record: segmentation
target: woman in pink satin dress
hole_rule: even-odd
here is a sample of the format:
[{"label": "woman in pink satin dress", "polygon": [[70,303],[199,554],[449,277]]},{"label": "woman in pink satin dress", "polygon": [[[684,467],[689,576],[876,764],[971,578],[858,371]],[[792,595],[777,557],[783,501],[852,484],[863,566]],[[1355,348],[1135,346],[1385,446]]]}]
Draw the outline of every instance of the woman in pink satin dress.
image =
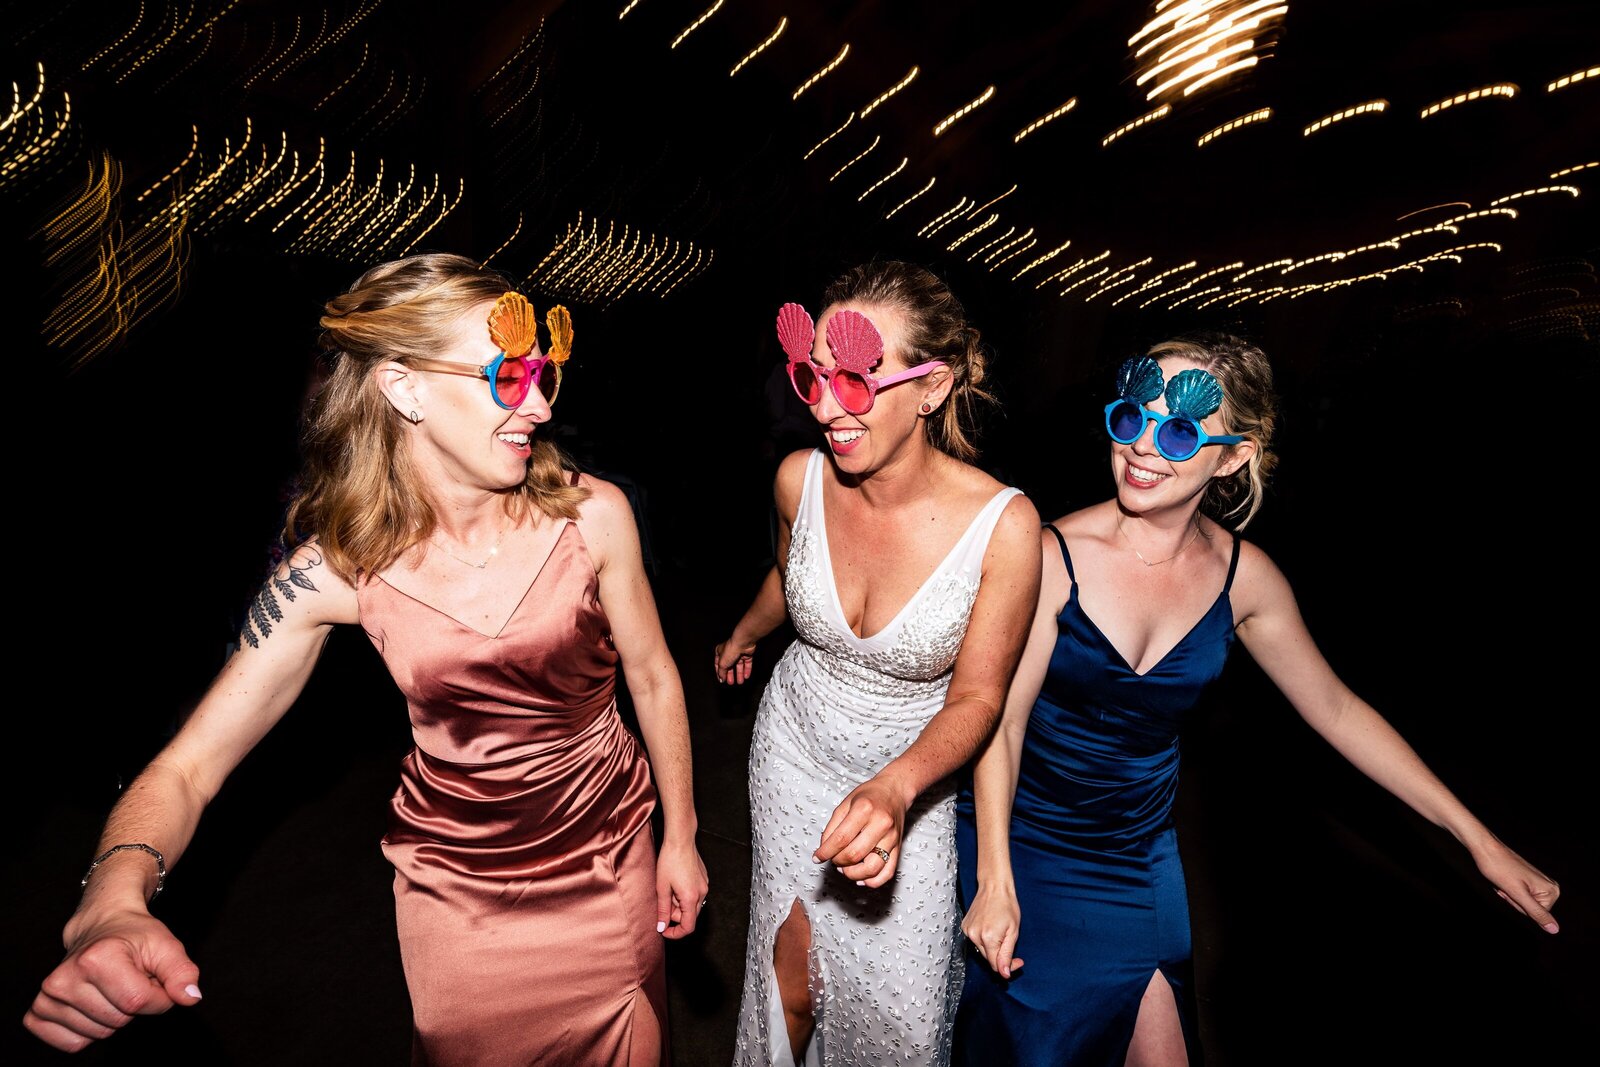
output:
[{"label": "woman in pink satin dress", "polygon": [[[66,928],[67,957],[45,980],[23,1022],[49,1045],[74,1052],[141,1015],[198,1003],[200,970],[146,906],[194,833],[201,812],[234,767],[296,700],[334,624],[357,623],[368,633],[407,699],[416,746],[404,761],[383,850],[394,865],[397,925],[415,1022],[413,1062],[438,1065],[613,1064],[644,1067],[665,1062],[664,940],[692,933],[708,884],[697,850],[684,693],[656,616],[630,505],[613,485],[566,470],[554,447],[535,438],[557,395],[572,331],[564,308],[550,311],[551,352],[540,351],[533,309],[501,276],[457,255],[422,255],[378,266],[329,304],[321,321],[333,369],[312,407],[302,488],[287,517],[291,552],[252,603],[239,646],[192,716],[112,810],[80,904]],[[650,762],[616,713],[617,668],[624,666]],[[665,826],[658,856],[649,822],[659,795]]]}]

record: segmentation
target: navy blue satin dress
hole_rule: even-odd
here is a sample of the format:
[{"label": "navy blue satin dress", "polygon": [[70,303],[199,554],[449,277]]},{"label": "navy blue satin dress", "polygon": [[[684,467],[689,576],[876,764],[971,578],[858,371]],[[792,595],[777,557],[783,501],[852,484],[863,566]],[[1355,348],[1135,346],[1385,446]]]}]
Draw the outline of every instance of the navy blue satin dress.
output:
[{"label": "navy blue satin dress", "polygon": [[[1172,986],[1193,1060],[1198,1054],[1190,1001],[1191,943],[1186,888],[1170,814],[1179,770],[1179,723],[1206,686],[1220,675],[1234,636],[1229,592],[1240,552],[1236,538],[1225,585],[1210,609],[1164,658],[1144,675],[1137,674],[1081,608],[1070,556],[1058,530],[1048,525],[1058,539],[1073,586],[1059,618],[1059,636],[1025,735],[1011,825],[1011,858],[1021,915],[1018,955],[1026,964],[1010,982],[995,974],[971,947],[955,1031],[959,1061],[967,1064],[1090,1065],[1123,1066],[1142,995],[1158,968]],[[957,797],[959,872],[964,903],[969,907],[976,890],[976,831],[970,782]]]}]

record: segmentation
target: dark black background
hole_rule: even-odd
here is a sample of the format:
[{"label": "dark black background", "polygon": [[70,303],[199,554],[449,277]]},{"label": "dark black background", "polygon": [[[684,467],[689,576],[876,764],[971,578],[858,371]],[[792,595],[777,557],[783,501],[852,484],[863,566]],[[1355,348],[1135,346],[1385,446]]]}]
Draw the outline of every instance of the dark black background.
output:
[{"label": "dark black background", "polygon": [[[188,8],[149,0],[142,31],[90,64],[133,23],[139,4],[9,5],[8,74],[27,96],[43,61],[50,92],[72,94],[72,133],[49,165],[0,186],[12,376],[13,737],[0,1007],[17,1020],[49,967],[105,810],[203,692],[265,567],[295,453],[320,304],[371,263],[288,251],[288,236],[234,223],[193,235],[180,297],[89,359],[42,327],[67,280],[40,234],[102,151],[126,167],[124,210],[200,136],[213,152],[249,118],[263,135],[442,174],[468,196],[418,249],[496,254],[495,265],[525,277],[581,212],[713,249],[712,265],[670,293],[572,305],[579,341],[552,432],[587,466],[637,483],[662,615],[688,690],[704,851],[714,886],[705,932],[670,953],[675,1061],[726,1062],[742,967],[748,831],[743,766],[756,693],[717,691],[703,668],[768,565],[770,473],[790,438],[774,437],[766,390],[776,305],[818,296],[838,270],[873,255],[922,261],[948,278],[990,344],[1001,407],[988,421],[983,463],[1053,517],[1110,492],[1098,412],[1114,364],[1141,345],[1193,326],[1231,328],[1273,357],[1283,401],[1282,466],[1251,536],[1284,567],[1324,652],[1491,828],[1565,886],[1555,939],[1502,906],[1453,841],[1361,777],[1314,736],[1241,653],[1187,731],[1180,813],[1193,902],[1205,1055],[1214,1064],[1548,1059],[1593,1034],[1596,861],[1590,822],[1594,460],[1584,431],[1597,382],[1596,169],[1569,177],[1584,195],[1527,198],[1519,219],[1469,222],[1455,241],[1502,241],[1458,265],[1260,306],[1115,307],[983,270],[915,229],[964,194],[980,202],[1018,183],[1002,224],[1038,228],[1041,253],[1071,238],[1060,265],[1109,247],[1111,265],[1256,264],[1375,242],[1442,215],[1399,216],[1446,201],[1488,202],[1600,155],[1599,80],[1546,94],[1546,82],[1596,62],[1597,17],[1589,5],[1293,3],[1280,39],[1253,75],[1104,150],[1099,138],[1143,110],[1125,47],[1146,5],[1104,2],[1027,15],[1020,5],[730,2],[675,50],[669,44],[708,4],[646,0],[620,21],[609,3],[199,3],[194,18],[220,15],[207,53],[170,49],[119,82],[116,75]],[[159,905],[202,967],[203,1006],[131,1028],[84,1062],[274,1063],[399,1062],[409,1028],[379,838],[407,732],[402,701],[359,630],[336,634],[306,695],[228,783]],[[852,189],[826,180],[866,139],[803,153],[916,63],[920,78],[858,129],[885,136]],[[370,7],[351,34],[282,78],[249,80],[293,26]],[[544,16],[538,86],[502,122],[484,86]],[[1392,110],[1305,139],[1299,128],[1323,114],[1381,95]],[[1418,120],[1427,102],[1500,80],[1523,91]],[[1195,148],[1199,133],[1265,104],[1275,120]],[[427,89],[378,128],[389,72]],[[13,1023],[4,1025],[5,1062],[55,1061]],[[930,126],[993,83],[997,97],[936,140]],[[787,35],[733,80],[726,70],[785,15]],[[1010,134],[1075,94],[1078,108],[1018,145]],[[848,40],[852,57],[796,102],[789,94]],[[371,69],[329,107],[313,106],[354,69],[365,44]],[[908,171],[860,203],[855,196],[903,154]],[[882,214],[934,175],[936,190],[890,222]]]}]

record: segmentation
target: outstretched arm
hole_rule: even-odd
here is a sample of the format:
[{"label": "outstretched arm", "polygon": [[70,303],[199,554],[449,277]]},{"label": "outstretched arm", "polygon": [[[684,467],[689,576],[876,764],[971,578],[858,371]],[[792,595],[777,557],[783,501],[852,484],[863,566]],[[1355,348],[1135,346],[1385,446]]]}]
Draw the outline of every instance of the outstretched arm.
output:
[{"label": "outstretched arm", "polygon": [[755,598],[735,626],[729,638],[717,645],[714,652],[714,670],[719,683],[734,685],[747,681],[752,671],[754,650],[760,641],[784,623],[787,617],[782,571],[789,551],[792,523],[797,512],[810,450],[793,453],[784,460],[775,479],[774,496],[778,514],[778,532],[775,563],[766,576]]},{"label": "outstretched arm", "polygon": [[[175,864],[192,838],[202,812],[232,770],[296,700],[314,666],[334,623],[356,620],[355,591],[328,571],[314,542],[301,546],[268,580],[254,602],[239,651],[232,656],[181,730],[127,789],[110,814],[96,855],[120,844],[141,843],[161,853],[169,866]],[[157,887],[155,858],[140,849],[116,851],[94,869],[78,907],[64,929],[65,958],[46,979],[23,1020],[27,1029],[56,1048],[74,1052],[114,1032],[136,1015],[162,1013],[175,1004],[189,1006],[199,1001],[198,969],[166,926],[151,916],[146,905]]]},{"label": "outstretched arm", "polygon": [[1481,873],[1492,883],[1503,900],[1553,935],[1559,928],[1551,913],[1560,892],[1557,884],[1500,841],[1439,780],[1394,728],[1338,678],[1317,648],[1304,623],[1287,580],[1266,555],[1247,543],[1243,546],[1233,600],[1243,615],[1236,631],[1248,650],[1307,723],[1357,768],[1429,820],[1450,832],[1468,849]]},{"label": "outstretched arm", "polygon": [[599,591],[648,753],[663,812],[663,839],[657,860],[657,930],[669,938],[680,938],[694,931],[708,887],[706,872],[696,847],[697,820],[692,789],[692,767],[685,699],[679,675],[666,643],[643,562],[635,518],[624,494],[609,483],[585,477],[583,483],[593,491],[583,507],[582,528],[598,569]]},{"label": "outstretched arm", "polygon": [[1021,917],[1015,891],[1009,847],[1010,822],[1023,743],[1030,714],[1045,679],[1058,634],[1058,616],[1070,592],[1071,583],[1053,534],[1041,529],[1041,590],[1028,639],[1007,695],[1000,726],[980,750],[974,768],[973,783],[977,844],[976,893],[962,924],[963,933],[976,946],[990,967],[1008,979],[1024,962],[1010,955],[1017,944]]},{"label": "outstretched arm", "polygon": [[[848,794],[831,815],[813,857],[817,862],[834,861],[843,875],[871,887],[881,886],[893,876],[897,864],[906,810],[919,794],[966,763],[991,734],[1001,714],[1006,691],[1022,651],[1038,599],[1040,575],[1039,516],[1030,501],[1018,495],[1007,506],[989,541],[977,596],[944,703],[911,744],[877,774]],[[874,848],[890,853],[885,860]]]}]

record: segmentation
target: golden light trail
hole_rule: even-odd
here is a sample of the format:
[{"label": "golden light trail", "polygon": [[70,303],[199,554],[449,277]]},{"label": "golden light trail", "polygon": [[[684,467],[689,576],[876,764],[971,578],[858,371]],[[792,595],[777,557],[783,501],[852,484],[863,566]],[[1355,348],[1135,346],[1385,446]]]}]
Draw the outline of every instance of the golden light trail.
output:
[{"label": "golden light trail", "polygon": [[950,220],[969,203],[968,198],[962,196],[955,206],[935,217],[918,230],[918,236],[928,236],[933,226],[937,223],[942,223]]},{"label": "golden light trail", "polygon": [[[1035,229],[1030,226],[1025,232],[1009,240],[1002,238],[1003,243],[984,256],[984,264],[992,264],[991,270],[998,266],[1014,255],[1038,242],[1035,238],[1020,250],[1017,246],[1033,237]],[[996,260],[1003,255],[1003,258]]]},{"label": "golden light trail", "polygon": [[1269,106],[1231,120],[1216,127],[1200,137],[1197,141],[1197,147],[1202,147],[1209,142],[1227,133],[1246,125],[1265,121],[1271,117],[1273,112]]},{"label": "golden light trail", "polygon": [[870,186],[856,198],[858,202],[863,201],[867,196],[904,170],[909,161],[909,157],[904,157],[900,163],[892,170]]},{"label": "golden light trail", "polygon": [[1169,104],[1163,104],[1159,107],[1146,113],[1116,129],[1102,140],[1102,147],[1107,146],[1131,131],[1168,115],[1172,109]]},{"label": "golden light trail", "polygon": [[1383,99],[1375,99],[1323,117],[1303,128],[1303,136],[1308,136],[1335,123],[1364,114],[1380,114],[1386,111],[1389,105],[1388,101]]},{"label": "golden light trail", "polygon": [[1250,56],[1208,74],[1184,88],[1183,92],[1186,96],[1209,84],[1239,71],[1253,67],[1260,61],[1258,56]]},{"label": "golden light trail", "polygon": [[895,207],[884,216],[885,220],[889,219],[926,193],[931,190],[937,178],[930,178],[927,184],[921,189]]},{"label": "golden light trail", "polygon": [[1472,211],[1446,220],[1435,225],[1442,227],[1453,227],[1462,222],[1469,221],[1473,219],[1492,216],[1503,216],[1512,219],[1518,218],[1518,211],[1513,208],[1497,207]]},{"label": "golden light trail", "polygon": [[1180,298],[1167,305],[1167,310],[1172,310],[1187,302],[1208,294],[1221,291],[1224,286],[1218,285],[1191,293],[1188,295]]},{"label": "golden light trail", "polygon": [[1592,168],[1600,167],[1600,162],[1589,162],[1565,168],[1551,174],[1550,177],[1553,180],[1575,173]]},{"label": "golden light trail", "polygon": [[995,92],[995,86],[991,85],[983,93],[942,120],[933,127],[933,136],[939,136],[954,123],[991,99]]},{"label": "golden light trail", "polygon": [[861,110],[860,114],[863,119],[873,110],[906,87],[917,77],[919,70],[918,66],[913,66],[910,71],[902,80],[891,87],[868,104]]},{"label": "golden light trail", "polygon": [[796,100],[807,90],[817,82],[835,69],[842,63],[849,53],[850,45],[846,42],[834,59],[819,70],[797,88],[793,93],[791,99]]},{"label": "golden light trail", "polygon": [[976,217],[981,211],[1004,199],[1018,190],[1020,184],[1014,183],[1012,187],[978,207],[966,212],[966,217],[971,218]]},{"label": "golden light trail", "polygon": [[15,121],[29,112],[40,103],[45,87],[45,74],[43,62],[37,63],[38,81],[33,95],[25,106],[21,102],[20,85],[13,81],[13,103],[5,119],[0,122],[0,130],[4,130],[12,126]]},{"label": "golden light trail", "polygon": [[519,211],[516,225],[510,236],[492,253],[482,261],[481,265],[487,268],[493,259],[506,249],[516,238],[520,233],[524,221],[523,213]]},{"label": "golden light trail", "polygon": [[998,213],[992,213],[984,222],[969,230],[955,241],[945,247],[947,251],[953,251],[967,240],[996,223],[999,217]]},{"label": "golden light trail", "polygon": [[1038,243],[1037,238],[1032,238],[1025,244],[1018,247],[1009,252],[993,264],[989,269],[992,272],[1019,255],[1029,251],[1035,247]]},{"label": "golden light trail", "polygon": [[1077,104],[1077,98],[1073,97],[1056,109],[1042,116],[1015,134],[1013,138],[1014,143],[1018,143],[1033,132],[1057,118],[1071,111]]},{"label": "golden light trail", "polygon": [[[1140,87],[1162,78],[1146,92],[1148,101],[1181,91],[1185,97],[1205,85],[1254,66],[1275,41],[1289,6],[1280,0],[1161,0],[1154,5],[1152,18],[1128,41],[1135,60],[1144,63],[1134,83]],[[1243,56],[1232,63],[1223,63],[1230,56]],[[1162,49],[1150,59],[1143,58],[1158,49]]]},{"label": "golden light trail", "polygon": [[1034,287],[1038,289],[1053,281],[1063,280],[1077,271],[1107,258],[1111,254],[1109,249],[1091,258],[1081,258],[1067,268],[1045,278]]},{"label": "golden light trail", "polygon": [[1032,261],[1016,274],[1012,276],[1012,281],[1018,280],[1025,274],[1063,252],[1071,245],[1071,240],[1068,241]]},{"label": "golden light trail", "polygon": [[1093,281],[1108,272],[1109,268],[1103,268],[1091,274],[1087,275],[1068,285],[1065,289],[1061,290],[1058,296],[1064,296],[1069,292],[1078,287],[1088,282]]},{"label": "golden light trail", "polygon": [[368,59],[369,47],[367,43],[363,41],[362,48],[362,55],[357,67],[352,73],[316,103],[311,107],[314,111],[319,110],[330,100],[344,89],[360,74]]},{"label": "golden light trail", "polygon": [[1500,83],[1465,92],[1436,102],[1422,109],[1418,117],[1425,119],[1442,111],[1466,102],[1497,97],[1509,99],[1517,95],[1519,89],[1514,83]]},{"label": "golden light trail", "polygon": [[133,24],[123,35],[107,45],[88,59],[79,70],[86,71],[92,66],[108,54],[114,51],[135,34],[143,20],[145,9],[144,0],[140,0],[138,11]]},{"label": "golden light trail", "polygon": [[1554,92],[1574,84],[1593,78],[1600,77],[1600,66],[1595,66],[1569,74],[1547,84],[1546,92]]},{"label": "golden light trail", "polygon": [[1490,207],[1494,208],[1511,201],[1533,196],[1560,192],[1565,193],[1575,198],[1580,195],[1580,191],[1577,187],[1569,185],[1557,185],[1535,188],[1526,190],[1504,196],[1490,202]]},{"label": "golden light trail", "polygon": [[801,157],[806,161],[816,152],[850,126],[856,117],[855,113],[852,111],[843,124],[825,137]]},{"label": "golden light trail", "polygon": [[1429,211],[1452,207],[1460,207],[1471,208],[1471,203],[1463,201],[1446,202],[1415,210],[1397,217],[1396,221],[1401,221],[1419,214]]},{"label": "golden light trail", "polygon": [[759,44],[730,69],[729,77],[733,77],[744,67],[779,39],[786,29],[787,25],[787,17],[783,16],[774,32]]},{"label": "golden light trail", "polygon": [[1108,278],[1102,281],[1100,286],[1083,298],[1086,303],[1119,286],[1135,280],[1133,274],[1114,279]]},{"label": "golden light trail", "polygon": [[721,8],[726,0],[714,0],[711,6],[677,36],[670,45],[670,49],[674,49]]},{"label": "golden light trail", "polygon": [[641,0],[631,0],[619,11],[618,18],[619,22],[623,18],[641,2]]},{"label": "golden light trail", "polygon": [[1161,272],[1147,280],[1136,289],[1119,297],[1112,302],[1113,306],[1141,293],[1153,288],[1172,275],[1187,270],[1191,269],[1197,265],[1197,261],[1192,260],[1187,263]]},{"label": "golden light trail", "polygon": [[830,176],[829,181],[834,181],[848,169],[873,151],[881,142],[881,134],[874,137],[873,141],[866,149],[843,165]]},{"label": "golden light trail", "polygon": [[1250,268],[1235,276],[1231,280],[1236,283],[1246,277],[1269,269],[1287,266],[1294,262],[1292,257],[1269,262],[1256,267]]},{"label": "golden light trail", "polygon": [[[1224,272],[1236,270],[1244,265],[1242,261],[1238,261],[1222,266],[1213,268],[1194,277],[1173,289],[1163,293],[1156,294],[1140,304],[1141,309],[1159,300],[1168,299],[1191,288],[1201,282]],[[1215,289],[1208,289],[1204,292],[1211,292]]]},{"label": "golden light trail", "polygon": [[414,247],[435,228],[459,205],[464,196],[465,188],[465,180],[463,176],[460,181],[455,203],[450,203],[447,196],[441,196],[441,208],[440,213],[431,224],[424,229],[407,245],[401,251],[401,255],[408,253]]},{"label": "golden light trail", "polygon": [[978,256],[982,254],[987,250],[992,248],[1001,242],[1006,241],[1010,236],[1016,232],[1016,228],[1013,224],[1005,233],[998,236],[981,246],[966,260],[970,262]]}]

